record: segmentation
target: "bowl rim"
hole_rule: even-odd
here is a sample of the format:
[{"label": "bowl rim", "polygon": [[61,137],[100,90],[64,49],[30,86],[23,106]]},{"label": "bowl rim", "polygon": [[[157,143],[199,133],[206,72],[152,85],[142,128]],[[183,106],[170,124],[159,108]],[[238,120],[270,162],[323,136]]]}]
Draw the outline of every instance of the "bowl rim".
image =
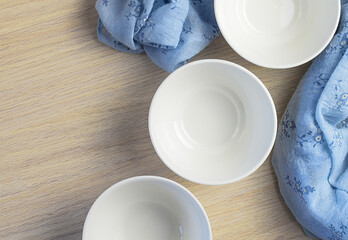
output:
[{"label": "bowl rim", "polygon": [[[195,183],[212,186],[229,184],[243,179],[247,177],[257,170],[267,159],[274,145],[276,137],[277,131],[277,127],[278,123],[276,110],[274,102],[268,90],[259,78],[247,69],[239,65],[229,61],[217,59],[203,59],[205,60],[200,60],[189,63],[179,68],[165,78],[156,91],[151,102],[150,109],[149,108],[148,126],[150,138],[153,147],[158,156],[167,167],[175,173],[185,179]],[[159,93],[163,88],[165,84],[171,77],[174,73],[186,70],[186,69],[196,65],[203,64],[207,63],[214,63],[223,64],[233,68],[236,68],[246,73],[253,79],[254,79],[256,84],[258,84],[266,95],[269,103],[272,109],[272,117],[274,121],[272,136],[270,143],[264,154],[260,159],[256,165],[248,171],[243,174],[239,177],[235,178],[230,178],[225,180],[219,181],[210,181],[195,179],[180,172],[173,169],[171,165],[166,161],[164,156],[160,152],[155,142],[151,122],[152,122],[153,108],[154,103],[158,97]]]},{"label": "bowl rim", "polygon": [[296,67],[304,64],[312,60],[316,57],[328,46],[332,39],[333,38],[338,26],[340,18],[341,12],[341,1],[339,0],[335,0],[337,5],[336,6],[338,10],[336,14],[336,19],[335,26],[331,31],[326,40],[324,44],[310,55],[311,56],[304,57],[301,61],[285,64],[271,65],[273,64],[264,64],[254,60],[249,57],[246,57],[243,53],[242,49],[238,48],[234,43],[235,42],[229,39],[230,38],[224,37],[228,35],[225,31],[222,23],[223,21],[221,14],[219,14],[218,7],[221,2],[226,0],[215,0],[214,3],[214,9],[215,17],[221,33],[223,37],[230,47],[240,56],[250,62],[254,64],[265,68],[276,69],[286,69]]},{"label": "bowl rim", "polygon": [[137,176],[128,178],[120,181],[107,188],[106,190],[101,193],[93,203],[88,212],[85,220],[83,226],[82,236],[82,240],[86,239],[86,226],[98,203],[104,198],[111,192],[124,185],[131,184],[129,183],[139,182],[152,181],[160,183],[165,183],[170,186],[178,187],[179,189],[180,190],[188,194],[188,195],[198,207],[200,212],[202,213],[204,217],[204,221],[207,223],[209,235],[209,240],[212,240],[212,232],[210,222],[207,214],[204,209],[204,208],[197,198],[186,188],[180,184],[172,180],[163,177],[147,175],[143,175],[141,176]]}]

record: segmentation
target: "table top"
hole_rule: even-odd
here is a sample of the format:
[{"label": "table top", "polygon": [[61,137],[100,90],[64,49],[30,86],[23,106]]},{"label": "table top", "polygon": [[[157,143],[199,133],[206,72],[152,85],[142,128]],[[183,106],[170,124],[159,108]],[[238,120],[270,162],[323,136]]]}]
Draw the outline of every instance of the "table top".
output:
[{"label": "table top", "polygon": [[[275,175],[269,158],[254,174],[239,182],[222,186],[205,186],[192,183],[181,178],[168,169],[157,156],[150,141],[147,124],[149,106],[156,89],[168,74],[151,62],[145,54],[129,54],[118,52],[98,42],[96,34],[97,13],[94,8],[95,0],[18,0],[10,1],[0,0],[0,192],[0,239],[80,239],[84,220],[94,200],[107,188],[120,180],[139,175],[158,175],[174,180],[186,187],[199,199],[208,214],[215,240],[238,239],[306,239],[303,231],[286,206],[279,192]],[[273,70],[256,66],[237,56],[221,36],[193,59],[217,58],[232,61],[245,67],[257,75],[269,90],[274,100],[279,118],[285,110],[286,105],[309,64],[286,70]]]}]

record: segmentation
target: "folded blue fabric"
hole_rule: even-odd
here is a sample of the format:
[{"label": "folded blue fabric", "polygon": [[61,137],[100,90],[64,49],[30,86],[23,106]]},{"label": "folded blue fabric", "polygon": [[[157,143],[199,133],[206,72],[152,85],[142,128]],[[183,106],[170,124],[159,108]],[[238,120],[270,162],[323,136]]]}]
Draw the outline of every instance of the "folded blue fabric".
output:
[{"label": "folded blue fabric", "polygon": [[340,24],[337,32],[330,44],[314,61],[305,75],[289,103],[281,120],[272,160],[275,171],[278,178],[279,186],[286,203],[309,236],[316,238],[332,240],[348,240],[348,105],[348,0],[342,0],[342,12]]},{"label": "folded blue fabric", "polygon": [[96,3],[96,8],[99,14],[98,31],[99,40],[113,48],[121,51],[133,53],[140,53],[145,51],[152,61],[164,69],[170,72],[183,65],[191,58],[203,49],[214,39],[218,36],[219,32],[215,18],[214,11],[214,0],[98,0]]}]

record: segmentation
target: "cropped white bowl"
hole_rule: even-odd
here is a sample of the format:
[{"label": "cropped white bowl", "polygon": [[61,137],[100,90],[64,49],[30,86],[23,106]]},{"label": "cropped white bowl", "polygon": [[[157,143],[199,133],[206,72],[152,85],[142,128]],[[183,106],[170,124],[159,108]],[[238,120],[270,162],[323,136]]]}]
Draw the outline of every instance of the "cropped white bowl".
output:
[{"label": "cropped white bowl", "polygon": [[340,0],[215,0],[215,14],[220,29],[224,37],[231,47],[240,55],[252,63],[265,67],[272,68],[288,68],[297,66],[305,63],[311,60],[319,54],[328,44],[332,38],[336,30],[340,16]]},{"label": "cropped white bowl", "polygon": [[82,240],[113,240],[117,239],[124,240],[212,240],[212,234],[208,218],[203,208],[197,199],[187,189],[175,182],[164,178],[152,176],[141,176],[127,179],[112,186],[100,195],[90,209],[85,221]]},{"label": "cropped white bowl", "polygon": [[264,162],[271,150],[275,139],[277,122],[275,106],[267,89],[257,77],[243,67],[227,61],[219,60],[203,60],[190,63],[178,69],[165,79],[153,97],[149,113],[149,132],[155,150],[164,163],[177,174],[193,182],[209,185],[227,184],[241,179],[252,173]]}]

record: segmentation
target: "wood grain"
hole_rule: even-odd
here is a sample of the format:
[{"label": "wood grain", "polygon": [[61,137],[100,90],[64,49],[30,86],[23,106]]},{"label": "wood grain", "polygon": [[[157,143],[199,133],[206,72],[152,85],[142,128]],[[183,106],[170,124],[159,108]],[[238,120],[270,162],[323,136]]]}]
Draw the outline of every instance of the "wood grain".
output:
[{"label": "wood grain", "polygon": [[[244,180],[233,184],[213,187],[194,184],[183,179],[171,172],[160,160],[154,151],[150,141],[147,126],[148,109],[153,95],[161,82],[169,74],[152,63],[145,54],[135,55],[118,52],[98,42],[96,35],[97,14],[92,0],[16,0],[10,1],[0,0],[0,239],[80,239],[84,220],[92,203],[106,188],[123,179],[139,175],[157,175],[176,180],[194,193],[204,206],[210,219],[215,240],[236,239],[306,239],[305,235],[289,211],[279,193],[275,176],[269,158],[259,170]],[[282,114],[299,81],[309,65],[286,70],[274,70],[258,67],[242,59],[220,37],[194,59],[218,58],[238,63],[255,73],[268,88],[276,104],[278,118]]]}]

